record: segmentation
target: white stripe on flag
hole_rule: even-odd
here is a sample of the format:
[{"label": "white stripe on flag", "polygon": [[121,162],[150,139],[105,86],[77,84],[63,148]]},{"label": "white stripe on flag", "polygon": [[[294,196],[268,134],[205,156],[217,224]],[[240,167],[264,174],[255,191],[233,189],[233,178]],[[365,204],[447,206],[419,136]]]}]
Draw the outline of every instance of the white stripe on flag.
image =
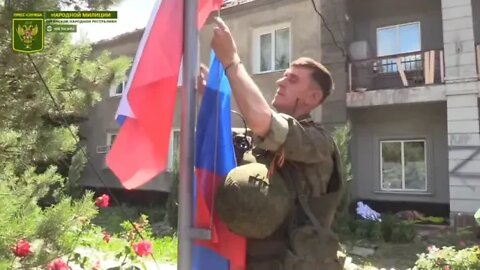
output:
[{"label": "white stripe on flag", "polygon": [[116,113],[115,118],[118,121],[119,116],[134,118],[136,118],[130,107],[128,100],[128,93],[130,89],[133,78],[136,72],[137,68],[139,62],[152,27],[161,4],[162,0],[157,0],[153,8],[148,22],[137,50],[129,77],[128,76],[127,84],[122,94],[121,100]]}]

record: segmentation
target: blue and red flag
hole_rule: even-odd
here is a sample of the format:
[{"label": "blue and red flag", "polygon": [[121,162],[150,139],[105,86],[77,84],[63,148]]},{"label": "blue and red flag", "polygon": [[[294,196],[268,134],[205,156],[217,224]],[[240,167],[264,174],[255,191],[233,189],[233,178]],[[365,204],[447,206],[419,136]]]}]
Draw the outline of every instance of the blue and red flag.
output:
[{"label": "blue and red flag", "polygon": [[196,181],[194,189],[194,222],[196,227],[211,229],[212,237],[209,241],[197,241],[194,246],[193,253],[193,270],[241,270],[245,268],[246,241],[244,237],[235,234],[229,230],[225,224],[220,221],[213,210],[214,194],[217,187],[223,183],[225,177],[231,169],[236,168],[236,163],[232,138],[231,123],[231,89],[223,68],[216,56],[212,52],[209,76],[199,112],[196,133]]}]

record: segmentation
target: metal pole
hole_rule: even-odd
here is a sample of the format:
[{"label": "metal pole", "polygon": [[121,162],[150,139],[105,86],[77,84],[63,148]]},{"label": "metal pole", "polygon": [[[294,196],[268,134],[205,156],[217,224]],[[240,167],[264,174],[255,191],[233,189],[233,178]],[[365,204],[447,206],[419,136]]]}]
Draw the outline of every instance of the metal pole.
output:
[{"label": "metal pole", "polygon": [[197,59],[198,55],[197,44],[198,37],[197,22],[197,0],[184,0],[184,36],[183,59],[183,73],[181,123],[180,146],[180,167],[179,190],[178,225],[179,236],[178,243],[178,270],[192,270],[192,238],[190,232],[192,225],[192,194],[194,175],[194,163],[195,149],[194,145],[195,133],[195,106],[197,67]]}]

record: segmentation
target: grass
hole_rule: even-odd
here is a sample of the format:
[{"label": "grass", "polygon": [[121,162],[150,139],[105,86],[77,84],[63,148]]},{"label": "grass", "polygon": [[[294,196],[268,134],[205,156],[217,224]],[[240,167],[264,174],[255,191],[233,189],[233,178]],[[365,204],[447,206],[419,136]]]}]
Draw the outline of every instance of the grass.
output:
[{"label": "grass", "polygon": [[467,230],[462,230],[455,234],[451,229],[439,229],[433,231],[431,235],[424,237],[417,236],[413,242],[404,244],[394,243],[388,243],[381,241],[371,242],[363,240],[345,239],[343,241],[347,247],[347,250],[355,245],[364,246],[375,246],[375,253],[371,256],[365,258],[363,257],[348,254],[352,259],[354,264],[361,266],[363,270],[380,269],[382,268],[389,269],[393,268],[397,270],[403,270],[411,268],[414,266],[419,254],[427,252],[427,247],[433,245],[438,247],[449,246],[454,246],[458,249],[474,246],[480,244],[475,238],[472,233]]},{"label": "grass", "polygon": [[[347,246],[347,250],[355,245],[363,246],[363,244],[372,245],[376,246],[375,253],[367,258],[348,254],[353,259],[353,263],[360,266],[365,270],[385,268],[388,269],[404,270],[414,266],[418,254],[425,252],[428,246],[435,245],[438,247],[447,246],[455,246],[459,247],[459,243],[463,241],[467,241],[467,247],[478,243],[471,242],[472,235],[464,232],[458,233],[454,233],[450,230],[440,230],[427,237],[416,237],[413,242],[404,244],[394,243],[388,243],[381,241],[369,241],[346,237],[345,233],[339,233],[343,243]],[[123,250],[128,243],[125,240],[118,237],[118,233],[122,231],[120,224],[126,220],[134,220],[140,216],[140,213],[148,214],[151,225],[165,220],[165,211],[159,207],[151,208],[124,207],[122,212],[119,207],[112,207],[101,209],[99,215],[95,218],[94,223],[100,227],[86,235],[92,247],[96,248],[114,255]],[[152,236],[153,252],[153,256],[157,262],[176,264],[177,260],[177,239],[176,235]],[[112,236],[109,244],[102,240],[102,228],[106,229]]]},{"label": "grass", "polygon": [[417,258],[417,254],[419,254],[426,251],[426,248],[424,244],[420,242],[416,242],[405,244],[399,244],[387,243],[383,242],[381,243],[377,243],[375,254],[366,258],[349,254],[352,258],[354,264],[362,266],[362,269],[380,269],[382,268],[389,269],[393,268],[399,270],[403,270],[413,266]]},{"label": "grass", "polygon": [[159,260],[164,262],[173,263],[177,264],[177,248],[178,238],[175,236],[165,236],[163,237],[155,240],[154,243],[154,257]]},{"label": "grass", "polygon": [[[153,256],[157,262],[171,263],[175,264],[177,261],[177,237],[173,236],[165,236],[160,238],[154,238],[152,242],[153,248]],[[101,236],[97,235],[93,236],[92,235],[83,239],[92,246],[91,247],[101,251],[112,255],[112,257],[124,250],[126,246],[129,246],[129,243],[124,239],[112,236],[108,244],[102,240]]]},{"label": "grass", "polygon": [[122,231],[121,224],[126,220],[136,220],[142,214],[146,214],[149,218],[150,224],[154,224],[163,221],[165,217],[165,210],[160,207],[138,207],[123,205],[121,206],[113,206],[106,208],[101,208],[98,215],[93,219],[93,223],[100,226],[110,233],[117,233]]},{"label": "grass", "polygon": [[[130,245],[124,238],[120,237],[120,233],[124,231],[121,225],[126,220],[134,221],[139,218],[141,214],[146,214],[149,218],[150,225],[165,221],[165,211],[160,207],[142,207],[124,206],[114,206],[100,209],[99,213],[92,222],[96,227],[82,237],[84,246],[89,246],[96,249],[113,255],[114,256],[125,249],[125,247]],[[153,248],[153,256],[157,262],[170,263],[177,263],[177,239],[176,235],[167,235],[157,236],[153,234],[149,237],[152,242]],[[102,231],[107,231],[111,236],[109,243],[104,242]],[[147,233],[143,233],[144,237]],[[139,237],[137,241],[141,239]]]}]

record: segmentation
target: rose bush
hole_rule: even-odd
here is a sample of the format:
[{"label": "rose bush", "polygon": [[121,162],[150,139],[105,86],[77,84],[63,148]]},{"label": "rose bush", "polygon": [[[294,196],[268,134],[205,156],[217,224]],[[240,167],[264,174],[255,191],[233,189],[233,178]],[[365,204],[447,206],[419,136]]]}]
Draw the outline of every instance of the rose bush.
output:
[{"label": "rose bush", "polygon": [[[49,245],[44,239],[32,239],[36,244],[32,244],[25,238],[18,239],[11,246],[11,256],[15,257],[8,269],[28,269],[39,266],[42,266],[49,270],[69,270],[72,263],[78,265],[83,269],[101,269],[101,265],[98,259],[89,256],[75,251],[75,248],[80,246],[88,248],[92,248],[100,252],[112,252],[111,249],[102,250],[107,246],[111,244],[112,238],[123,246],[113,254],[118,260],[119,267],[130,267],[143,265],[142,257],[152,256],[153,250],[153,246],[150,240],[153,236],[147,216],[143,215],[135,222],[124,221],[121,225],[123,229],[122,233],[112,236],[104,229],[91,223],[92,216],[80,215],[72,215],[70,216],[76,221],[78,226],[73,227],[67,237],[61,236],[61,240],[57,245],[64,245],[68,244],[71,247],[63,253],[53,252],[48,249]],[[104,208],[109,206],[109,196],[104,194],[96,198],[90,197],[90,206],[96,205],[99,208]],[[43,260],[51,258],[42,265],[32,263],[37,256],[44,256]],[[100,245],[101,241],[105,244]]]},{"label": "rose bush", "polygon": [[476,246],[459,250],[457,250],[453,247],[446,247],[438,248],[434,246],[428,247],[428,252],[420,254],[418,259],[415,264],[413,270],[475,270],[480,269],[480,247]]}]

